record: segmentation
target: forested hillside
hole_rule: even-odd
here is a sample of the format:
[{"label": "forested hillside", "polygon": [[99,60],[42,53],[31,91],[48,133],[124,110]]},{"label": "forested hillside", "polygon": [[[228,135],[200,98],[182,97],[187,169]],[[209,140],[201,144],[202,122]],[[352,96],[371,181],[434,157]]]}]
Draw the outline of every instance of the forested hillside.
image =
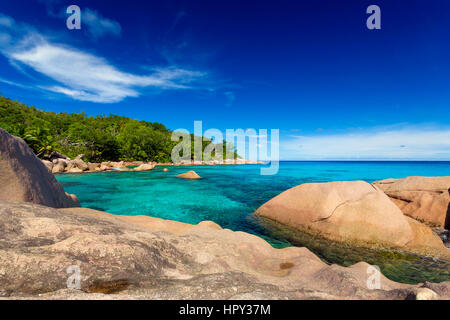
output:
[{"label": "forested hillside", "polygon": [[[171,157],[171,149],[178,143],[171,140],[172,131],[160,123],[134,120],[126,117],[111,115],[88,116],[84,113],[56,113],[37,109],[4,97],[0,97],[0,127],[6,130],[13,135],[23,138],[38,156],[42,157],[53,151],[58,151],[72,158],[79,154],[85,154],[88,161],[94,162],[123,160],[130,161],[137,160],[148,161],[169,162]],[[210,142],[204,141],[202,145],[206,146]]]}]

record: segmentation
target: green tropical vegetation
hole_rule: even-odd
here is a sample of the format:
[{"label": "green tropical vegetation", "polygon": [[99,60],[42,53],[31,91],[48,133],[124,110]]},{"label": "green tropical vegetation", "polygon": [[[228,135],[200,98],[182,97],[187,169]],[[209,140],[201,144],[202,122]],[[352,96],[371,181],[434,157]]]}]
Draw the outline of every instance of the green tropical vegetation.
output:
[{"label": "green tropical vegetation", "polygon": [[[144,161],[171,162],[171,149],[180,142],[170,140],[173,132],[162,124],[155,122],[140,121],[117,115],[107,115],[89,116],[84,113],[57,113],[46,111],[0,96],[0,126],[11,134],[23,138],[38,156],[43,158],[55,150],[72,158],[80,154],[84,154],[87,161],[95,162],[124,160],[129,161],[139,160]],[[226,147],[231,148],[234,155],[238,157],[233,146],[225,142],[214,145],[226,155]],[[195,137],[191,134],[191,159],[194,158],[193,146]],[[212,141],[203,137],[202,141],[203,149]],[[216,156],[213,151],[212,157]]]}]

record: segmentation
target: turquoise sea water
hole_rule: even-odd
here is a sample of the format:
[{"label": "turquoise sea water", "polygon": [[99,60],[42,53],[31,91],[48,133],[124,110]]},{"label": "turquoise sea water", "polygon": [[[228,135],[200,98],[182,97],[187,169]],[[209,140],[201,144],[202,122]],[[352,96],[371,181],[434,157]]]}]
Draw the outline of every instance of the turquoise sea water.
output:
[{"label": "turquoise sea water", "polygon": [[[342,180],[364,180],[368,182],[388,178],[401,178],[414,175],[423,176],[450,176],[450,162],[281,162],[278,175],[266,176],[260,175],[260,165],[193,166],[185,167],[169,167],[170,172],[162,172],[163,167],[157,167],[151,172],[111,172],[80,174],[68,174],[56,176],[66,191],[77,195],[82,206],[122,215],[145,215],[191,223],[197,223],[204,220],[212,220],[225,228],[253,233],[264,238],[277,248],[291,245],[306,246],[327,261],[347,265],[361,260],[381,264],[382,271],[393,279],[408,282],[414,282],[426,280],[450,280],[450,265],[431,261],[432,267],[422,260],[411,263],[412,257],[407,258],[406,265],[394,266],[393,272],[379,259],[379,253],[358,252],[347,248],[341,248],[335,244],[311,240],[280,226],[274,225],[256,217],[252,214],[259,206],[283,191],[299,184],[309,182],[324,182]],[[194,169],[203,179],[193,181],[176,178],[175,175]]]}]

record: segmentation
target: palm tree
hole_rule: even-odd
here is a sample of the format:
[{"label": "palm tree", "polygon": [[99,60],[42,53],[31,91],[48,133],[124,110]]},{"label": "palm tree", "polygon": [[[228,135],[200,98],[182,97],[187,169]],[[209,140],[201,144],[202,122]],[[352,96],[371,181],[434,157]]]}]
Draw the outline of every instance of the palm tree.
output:
[{"label": "palm tree", "polygon": [[28,145],[31,147],[38,157],[42,157],[47,156],[57,147],[57,143],[55,142],[54,137],[49,134],[49,130],[38,127],[39,128],[28,128],[23,136],[23,138]]}]

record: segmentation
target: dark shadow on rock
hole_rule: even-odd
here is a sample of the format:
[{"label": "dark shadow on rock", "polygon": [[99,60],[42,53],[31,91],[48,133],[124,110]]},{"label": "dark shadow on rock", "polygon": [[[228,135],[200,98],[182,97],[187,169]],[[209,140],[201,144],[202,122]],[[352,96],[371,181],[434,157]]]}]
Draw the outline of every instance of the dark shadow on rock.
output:
[{"label": "dark shadow on rock", "polygon": [[130,285],[129,281],[125,279],[122,279],[118,280],[109,280],[111,281],[96,280],[89,286],[88,291],[90,293],[114,294],[124,290]]},{"label": "dark shadow on rock", "polygon": [[[444,224],[444,228],[448,230],[450,229],[450,202],[449,202],[447,211],[446,216],[445,222]],[[450,196],[450,187],[448,190]]]}]

